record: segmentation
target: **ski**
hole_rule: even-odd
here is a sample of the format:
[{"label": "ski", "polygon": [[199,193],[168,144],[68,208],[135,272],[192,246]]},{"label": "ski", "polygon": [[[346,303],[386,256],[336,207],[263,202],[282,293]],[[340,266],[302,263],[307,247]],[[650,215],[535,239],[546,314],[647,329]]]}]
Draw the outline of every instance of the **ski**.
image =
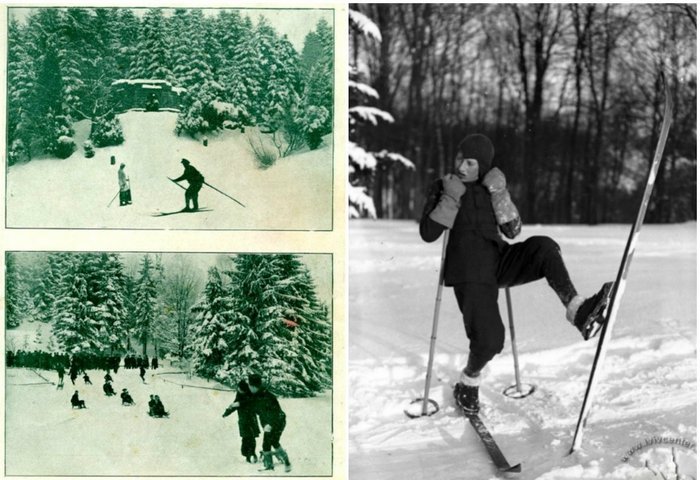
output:
[{"label": "ski", "polygon": [[521,472],[521,464],[517,464],[513,466],[509,464],[499,447],[486,426],[484,424],[479,415],[467,415],[468,419],[480,438],[496,467],[503,472],[517,473]]},{"label": "ski", "polygon": [[212,211],[212,209],[206,208],[201,208],[197,210],[182,210],[167,212],[157,212],[152,214],[153,217],[159,217],[172,215],[177,214],[193,213],[208,212]]},{"label": "ski", "polygon": [[672,114],[672,106],[670,93],[668,85],[663,78],[665,86],[665,104],[662,125],[653,160],[649,170],[647,182],[635,222],[632,226],[617,275],[616,279],[611,289],[610,300],[605,315],[605,320],[602,325],[595,355],[588,383],[573,439],[570,454],[581,447],[583,432],[593,402],[596,384],[603,373],[603,367],[607,346],[617,314],[620,305],[620,301],[625,289],[627,276],[648,204],[654,185],[669,131]]}]

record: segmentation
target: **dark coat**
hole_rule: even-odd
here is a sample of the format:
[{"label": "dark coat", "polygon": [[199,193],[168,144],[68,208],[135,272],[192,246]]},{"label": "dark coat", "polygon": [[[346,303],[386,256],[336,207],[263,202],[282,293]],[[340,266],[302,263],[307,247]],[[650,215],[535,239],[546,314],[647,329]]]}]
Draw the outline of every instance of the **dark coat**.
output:
[{"label": "dark coat", "polygon": [[238,404],[238,406],[232,406],[226,409],[224,416],[229,416],[233,411],[238,411],[238,421],[239,433],[241,437],[256,437],[260,435],[260,430],[254,404],[253,393],[238,392],[235,398],[234,404]]},{"label": "dark coat", "polygon": [[188,181],[189,184],[199,184],[201,185],[204,181],[204,177],[196,168],[191,165],[184,166],[184,171],[182,175],[174,180],[176,182],[184,180]]},{"label": "dark coat", "polygon": [[283,429],[286,423],[286,416],[281,408],[275,395],[265,389],[260,389],[257,393],[253,394],[253,398],[254,412],[258,415],[262,426],[269,425],[275,430],[279,430]]},{"label": "dark coat", "polygon": [[[495,284],[500,255],[508,244],[501,238],[491,203],[490,195],[486,187],[477,183],[467,183],[465,192],[460,199],[460,205],[448,243],[445,262],[445,285],[450,286],[460,283],[469,282],[491,284]],[[430,242],[437,240],[446,228],[433,220],[428,216],[438,203],[442,193],[442,179],[437,179],[430,187],[420,223],[420,234],[423,241]]]}]

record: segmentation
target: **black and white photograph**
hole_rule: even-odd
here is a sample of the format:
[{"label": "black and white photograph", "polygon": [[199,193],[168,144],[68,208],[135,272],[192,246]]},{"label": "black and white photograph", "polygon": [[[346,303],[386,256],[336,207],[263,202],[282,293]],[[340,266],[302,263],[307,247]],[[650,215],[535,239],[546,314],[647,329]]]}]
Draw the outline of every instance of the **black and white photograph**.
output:
[{"label": "black and white photograph", "polygon": [[695,4],[588,3],[508,4],[361,4],[349,7],[348,359],[348,457],[350,478],[381,480],[415,479],[468,480],[518,478],[523,480],[697,478],[697,29]]},{"label": "black and white photograph", "polygon": [[334,475],[333,370],[333,255],[316,253],[230,253],[11,251],[5,252],[5,476],[207,476],[246,477],[261,476],[330,477]]},{"label": "black and white photograph", "polygon": [[334,138],[335,92],[335,9],[321,6],[314,8],[271,7],[265,8],[187,8],[11,7],[7,9],[7,77],[5,213],[7,228],[239,230],[333,231],[335,146],[345,143]]}]

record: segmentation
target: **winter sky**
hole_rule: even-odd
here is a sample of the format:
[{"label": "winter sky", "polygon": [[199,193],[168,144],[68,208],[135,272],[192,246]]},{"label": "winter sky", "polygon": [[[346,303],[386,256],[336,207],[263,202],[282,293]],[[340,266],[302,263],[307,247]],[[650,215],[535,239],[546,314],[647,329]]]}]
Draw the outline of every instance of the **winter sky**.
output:
[{"label": "winter sky", "polygon": [[[324,19],[332,26],[333,22],[333,11],[329,9],[297,9],[283,8],[283,2],[271,2],[269,8],[248,8],[244,7],[239,9],[242,13],[250,17],[255,25],[261,16],[266,18],[279,35],[286,35],[297,51],[301,52],[307,34],[315,29],[319,20]],[[9,19],[15,18],[21,21],[28,16],[32,8],[18,8],[10,7],[9,12]],[[204,8],[205,14],[216,15],[220,8]],[[134,8],[137,15],[145,14],[146,8]],[[93,7],[100,3],[94,2],[86,5],[75,4],[75,6]],[[165,8],[166,15],[170,9]]]}]

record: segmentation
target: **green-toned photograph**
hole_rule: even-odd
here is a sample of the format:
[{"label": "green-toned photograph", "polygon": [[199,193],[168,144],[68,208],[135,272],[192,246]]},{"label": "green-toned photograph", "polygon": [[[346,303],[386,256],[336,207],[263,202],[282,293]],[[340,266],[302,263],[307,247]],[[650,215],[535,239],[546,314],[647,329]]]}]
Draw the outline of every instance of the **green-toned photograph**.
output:
[{"label": "green-toned photograph", "polygon": [[7,45],[6,190],[6,227],[11,228],[99,228],[328,231],[333,229],[334,15],[334,9],[258,8],[13,8],[8,9]]},{"label": "green-toned photograph", "polygon": [[211,476],[244,477],[262,475],[327,476],[333,475],[333,351],[332,302],[333,254],[254,254],[67,252],[6,252],[5,257],[5,476]]}]

